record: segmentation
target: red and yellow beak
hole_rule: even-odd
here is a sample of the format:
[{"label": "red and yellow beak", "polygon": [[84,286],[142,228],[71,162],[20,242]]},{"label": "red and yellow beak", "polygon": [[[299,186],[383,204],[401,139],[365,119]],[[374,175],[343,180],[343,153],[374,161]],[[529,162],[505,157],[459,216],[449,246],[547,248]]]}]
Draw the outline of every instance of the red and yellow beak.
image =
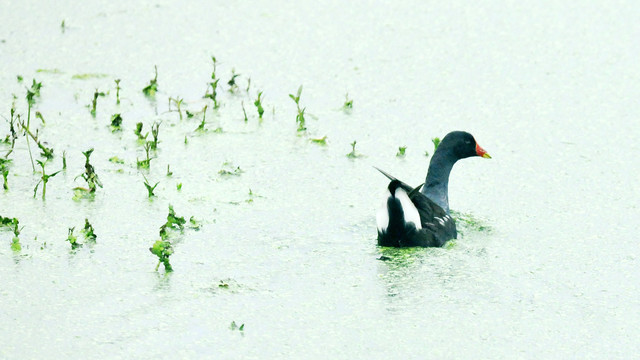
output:
[{"label": "red and yellow beak", "polygon": [[476,143],[476,154],[484,158],[488,158],[490,159],[491,157],[480,145]]}]

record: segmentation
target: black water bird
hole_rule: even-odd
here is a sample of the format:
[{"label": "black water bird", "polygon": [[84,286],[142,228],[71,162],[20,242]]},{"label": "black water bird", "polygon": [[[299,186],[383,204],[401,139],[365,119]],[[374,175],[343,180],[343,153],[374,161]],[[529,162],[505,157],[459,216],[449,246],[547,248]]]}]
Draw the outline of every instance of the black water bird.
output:
[{"label": "black water bird", "polygon": [[391,180],[388,186],[387,197],[383,206],[377,213],[378,245],[382,246],[403,247],[419,246],[426,247],[439,247],[448,241],[457,237],[455,222],[449,213],[448,194],[448,188],[449,176],[453,166],[458,160],[474,156],[491,158],[485,150],[479,146],[471,134],[461,131],[452,131],[443,138],[432,157],[428,170],[425,183],[414,188],[379,169],[381,173]]}]

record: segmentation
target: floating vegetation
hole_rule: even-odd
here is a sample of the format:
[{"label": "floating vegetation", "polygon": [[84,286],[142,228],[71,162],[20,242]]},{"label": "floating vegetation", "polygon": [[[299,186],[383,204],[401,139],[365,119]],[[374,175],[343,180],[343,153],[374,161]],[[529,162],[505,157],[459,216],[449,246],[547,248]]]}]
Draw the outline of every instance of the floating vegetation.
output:
[{"label": "floating vegetation", "polygon": [[168,164],[167,167],[167,171],[166,176],[169,177],[173,175],[173,172],[170,171],[170,164]]},{"label": "floating vegetation", "polygon": [[154,191],[157,186],[158,186],[159,182],[156,182],[155,185],[151,186],[148,181],[145,175],[143,175],[144,181],[145,179],[144,184],[148,192],[148,197],[150,198],[155,196]]},{"label": "floating vegetation", "polygon": [[75,80],[80,80],[95,79],[108,77],[108,75],[106,74],[92,73],[84,73],[82,74],[76,74],[72,76],[72,79]]},{"label": "floating vegetation", "polygon": [[469,213],[464,213],[453,210],[451,210],[451,216],[455,219],[457,223],[461,225],[461,230],[459,226],[458,232],[464,234],[464,230],[476,231],[481,232],[489,232],[493,230],[492,227],[483,220]]},{"label": "floating vegetation", "polygon": [[67,167],[66,158],[66,150],[64,150],[62,156],[62,170],[65,170],[65,172]]},{"label": "floating vegetation", "polygon": [[45,166],[46,162],[47,161],[43,162],[39,160],[35,161],[41,166],[42,170],[42,174],[41,179],[36,185],[34,189],[34,193],[33,196],[35,199],[39,185],[42,183],[42,199],[45,200],[46,192],[46,186],[49,179],[53,177],[63,170],[60,170],[51,174],[46,174],[45,171]]},{"label": "floating vegetation", "polygon": [[121,127],[123,119],[122,118],[121,114],[117,113],[115,114],[113,114],[111,118],[111,122],[112,132],[121,131]]},{"label": "floating vegetation", "polygon": [[232,163],[228,162],[224,162],[221,169],[219,170],[218,174],[222,175],[223,176],[238,176],[244,172],[239,166],[235,167]]},{"label": "floating vegetation", "polygon": [[289,94],[289,96],[295,103],[297,108],[296,123],[298,126],[297,132],[298,130],[298,132],[307,130],[306,129],[306,121],[304,115],[306,108],[300,108],[300,104],[299,104],[302,91],[303,87],[304,86],[300,85],[295,96],[293,94]]},{"label": "floating vegetation", "polygon": [[320,145],[325,146],[327,145],[326,139],[327,141],[327,136],[325,136],[321,138],[313,138],[308,140],[313,143]]},{"label": "floating vegetation", "polygon": [[124,164],[124,160],[123,160],[117,156],[114,156],[110,158],[109,157],[108,161],[113,163],[120,164]]},{"label": "floating vegetation", "polygon": [[257,98],[254,102],[254,104],[256,107],[259,117],[260,120],[262,120],[262,117],[264,113],[264,110],[262,104],[262,96],[263,92],[259,90]]},{"label": "floating vegetation", "polygon": [[399,148],[397,154],[396,152],[396,157],[405,157],[406,148],[407,148],[406,146],[402,146],[400,147]]},{"label": "floating vegetation", "polygon": [[157,91],[158,86],[157,81],[158,74],[156,65],[154,65],[154,69],[155,75],[153,79],[151,79],[149,85],[148,85],[142,89],[142,92],[148,97],[155,97],[155,95]]},{"label": "floating vegetation", "polygon": [[167,222],[160,227],[160,237],[165,241],[168,237],[168,230],[177,230],[182,231],[184,228],[185,223],[186,225],[186,220],[182,217],[177,216],[174,209],[172,205],[169,205],[169,212],[167,216]]}]

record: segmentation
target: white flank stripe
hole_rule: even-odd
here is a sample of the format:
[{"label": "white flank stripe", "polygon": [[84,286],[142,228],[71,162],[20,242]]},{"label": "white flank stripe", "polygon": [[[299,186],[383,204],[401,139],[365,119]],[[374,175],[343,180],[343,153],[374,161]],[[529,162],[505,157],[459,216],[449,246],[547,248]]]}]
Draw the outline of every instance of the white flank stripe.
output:
[{"label": "white flank stripe", "polygon": [[395,192],[396,198],[400,200],[404,213],[405,222],[413,222],[417,230],[421,229],[421,223],[419,214],[417,209],[408,196],[405,190],[401,188],[397,188]]},{"label": "white flank stripe", "polygon": [[381,232],[386,230],[388,226],[389,222],[389,218],[388,214],[387,203],[388,198],[392,196],[388,190],[386,192],[386,196],[382,205],[379,209],[376,216],[378,232],[379,231]]}]

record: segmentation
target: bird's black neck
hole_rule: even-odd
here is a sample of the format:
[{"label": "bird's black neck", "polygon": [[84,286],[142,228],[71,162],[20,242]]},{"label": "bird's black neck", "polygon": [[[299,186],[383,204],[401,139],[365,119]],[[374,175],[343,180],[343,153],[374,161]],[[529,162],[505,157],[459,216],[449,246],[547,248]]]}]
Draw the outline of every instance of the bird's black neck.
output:
[{"label": "bird's black neck", "polygon": [[454,155],[451,151],[448,151],[439,148],[438,150],[444,150],[435,152],[430,162],[425,183],[421,191],[422,193],[433,201],[449,214],[448,193],[448,188],[449,176],[453,166],[458,159]]}]

